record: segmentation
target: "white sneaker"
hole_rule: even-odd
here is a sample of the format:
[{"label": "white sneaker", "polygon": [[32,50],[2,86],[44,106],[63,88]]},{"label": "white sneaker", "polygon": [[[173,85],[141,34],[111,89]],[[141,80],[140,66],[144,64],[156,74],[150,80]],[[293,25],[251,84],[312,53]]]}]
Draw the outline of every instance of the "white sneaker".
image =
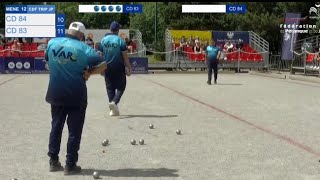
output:
[{"label": "white sneaker", "polygon": [[110,116],[114,116],[114,113],[111,109],[109,113]]},{"label": "white sneaker", "polygon": [[110,104],[109,102],[109,107],[111,111],[110,114],[112,111],[113,115],[114,116],[119,116],[120,114],[118,107],[115,103],[116,102],[111,102]]}]

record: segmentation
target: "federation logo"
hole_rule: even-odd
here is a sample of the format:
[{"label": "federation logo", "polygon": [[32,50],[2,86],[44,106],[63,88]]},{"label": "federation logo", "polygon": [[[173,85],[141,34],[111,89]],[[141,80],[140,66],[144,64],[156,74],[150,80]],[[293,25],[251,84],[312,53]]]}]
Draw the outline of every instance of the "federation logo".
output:
[{"label": "federation logo", "polygon": [[10,69],[14,69],[15,67],[15,63],[13,62],[9,62],[8,65],[9,70]]},{"label": "federation logo", "polygon": [[229,32],[228,31],[227,36],[229,39],[233,39],[234,35],[234,33],[233,32]]},{"label": "federation logo", "polygon": [[320,19],[320,11],[319,7],[320,9],[320,4],[315,4],[315,7],[311,7],[309,10],[309,19]]},{"label": "federation logo", "polygon": [[23,65],[21,62],[17,62],[16,65],[17,69],[22,69]]},{"label": "federation logo", "polygon": [[132,64],[132,66],[137,66],[138,64],[135,60]]},{"label": "federation logo", "polygon": [[30,63],[29,62],[25,62],[23,65],[25,69],[30,69]]}]

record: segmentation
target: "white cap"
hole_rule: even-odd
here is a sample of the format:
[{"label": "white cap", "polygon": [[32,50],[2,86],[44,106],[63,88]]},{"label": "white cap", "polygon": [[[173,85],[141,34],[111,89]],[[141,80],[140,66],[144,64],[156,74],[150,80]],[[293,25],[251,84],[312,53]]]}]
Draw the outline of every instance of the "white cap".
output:
[{"label": "white cap", "polygon": [[72,22],[69,27],[69,29],[75,30],[80,32],[84,34],[86,30],[86,29],[83,23],[79,22]]}]

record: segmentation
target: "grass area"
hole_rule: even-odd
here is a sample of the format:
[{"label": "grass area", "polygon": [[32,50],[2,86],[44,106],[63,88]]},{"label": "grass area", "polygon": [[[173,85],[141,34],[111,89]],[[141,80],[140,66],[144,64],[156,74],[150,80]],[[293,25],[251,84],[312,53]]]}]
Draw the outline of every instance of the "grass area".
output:
[{"label": "grass area", "polygon": [[155,55],[147,55],[148,59],[148,63],[160,63],[164,61],[158,60],[153,56]]}]

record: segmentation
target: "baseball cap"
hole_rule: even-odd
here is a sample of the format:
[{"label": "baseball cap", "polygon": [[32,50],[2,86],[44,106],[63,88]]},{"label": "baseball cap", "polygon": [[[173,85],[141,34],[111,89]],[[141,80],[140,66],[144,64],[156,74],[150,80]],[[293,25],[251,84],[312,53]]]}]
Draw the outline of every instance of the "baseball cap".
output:
[{"label": "baseball cap", "polygon": [[86,29],[83,23],[79,22],[72,22],[69,27],[69,29],[75,30],[80,32],[84,34],[86,30]]},{"label": "baseball cap", "polygon": [[120,25],[118,22],[114,21],[113,21],[110,26],[110,30],[119,30],[121,26]]}]

